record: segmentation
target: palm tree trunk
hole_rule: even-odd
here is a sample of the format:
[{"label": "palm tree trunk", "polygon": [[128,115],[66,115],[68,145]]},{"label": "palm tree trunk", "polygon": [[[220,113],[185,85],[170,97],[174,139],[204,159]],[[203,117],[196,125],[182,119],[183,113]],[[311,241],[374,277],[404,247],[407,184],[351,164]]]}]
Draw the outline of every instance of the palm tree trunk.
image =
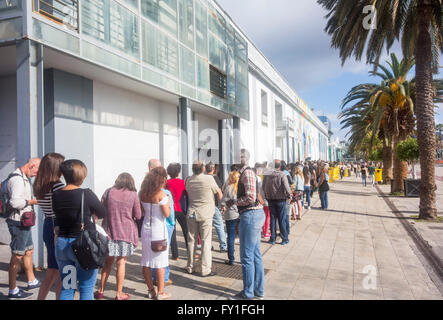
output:
[{"label": "palm tree trunk", "polygon": [[434,114],[433,91],[432,84],[433,80],[432,71],[432,45],[429,30],[432,14],[432,8],[429,0],[418,0],[417,10],[418,28],[418,34],[416,48],[416,109],[417,123],[418,141],[420,156],[421,177],[419,219],[434,220],[437,218],[435,173],[436,151],[435,121]]},{"label": "palm tree trunk", "polygon": [[393,154],[394,164],[394,168],[393,172],[394,176],[394,185],[393,192],[404,192],[404,179],[406,179],[408,175],[408,163],[405,161],[401,161],[398,156],[397,151],[397,147],[399,142],[398,138],[394,138],[394,150]]},{"label": "palm tree trunk", "polygon": [[393,152],[392,145],[386,145],[388,146],[383,146],[383,180],[384,184],[390,184],[390,182],[393,178]]}]

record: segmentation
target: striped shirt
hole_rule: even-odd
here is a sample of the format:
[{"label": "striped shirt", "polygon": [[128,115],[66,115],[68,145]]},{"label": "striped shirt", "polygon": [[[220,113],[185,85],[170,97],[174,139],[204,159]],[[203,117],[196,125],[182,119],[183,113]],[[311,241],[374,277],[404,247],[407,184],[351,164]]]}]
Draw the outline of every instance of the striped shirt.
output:
[{"label": "striped shirt", "polygon": [[38,204],[39,206],[42,210],[46,218],[55,218],[55,215],[52,208],[52,196],[54,192],[61,189],[65,186],[62,182],[58,181],[53,185],[52,190],[51,192],[46,193],[43,199],[38,199]]}]

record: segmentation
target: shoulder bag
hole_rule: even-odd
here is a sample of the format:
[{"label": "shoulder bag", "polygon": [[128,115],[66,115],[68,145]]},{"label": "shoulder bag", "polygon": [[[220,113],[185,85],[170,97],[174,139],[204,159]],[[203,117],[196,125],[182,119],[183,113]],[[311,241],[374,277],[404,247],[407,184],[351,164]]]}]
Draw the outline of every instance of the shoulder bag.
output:
[{"label": "shoulder bag", "polygon": [[[84,225],[84,191],[82,191],[81,204],[81,230],[80,234],[72,244],[72,248],[82,268],[86,270],[94,269],[103,267],[105,260],[109,253],[108,244],[108,237],[102,234],[95,229],[94,231],[85,230]],[[96,227],[94,220],[94,227]]]},{"label": "shoulder bag", "polygon": [[[163,240],[151,241],[151,250],[154,252],[162,252],[167,250],[168,246],[167,236],[165,235],[165,239]],[[152,204],[151,202],[150,219],[150,223],[151,229],[152,231]],[[163,223],[164,227],[165,233],[166,234],[166,223],[167,222]]]}]

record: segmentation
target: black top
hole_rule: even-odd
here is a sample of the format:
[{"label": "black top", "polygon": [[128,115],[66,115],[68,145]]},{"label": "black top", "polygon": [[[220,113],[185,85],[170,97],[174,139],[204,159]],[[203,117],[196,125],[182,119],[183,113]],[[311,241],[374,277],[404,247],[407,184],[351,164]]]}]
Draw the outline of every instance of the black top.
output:
[{"label": "black top", "polygon": [[101,219],[106,217],[107,213],[105,208],[95,194],[89,189],[76,189],[74,190],[59,190],[53,193],[53,210],[55,214],[57,223],[60,229],[59,234],[60,237],[70,238],[74,238],[80,234],[81,228],[81,195],[84,190],[84,221],[86,230],[95,230],[95,229],[91,216],[94,214]]}]

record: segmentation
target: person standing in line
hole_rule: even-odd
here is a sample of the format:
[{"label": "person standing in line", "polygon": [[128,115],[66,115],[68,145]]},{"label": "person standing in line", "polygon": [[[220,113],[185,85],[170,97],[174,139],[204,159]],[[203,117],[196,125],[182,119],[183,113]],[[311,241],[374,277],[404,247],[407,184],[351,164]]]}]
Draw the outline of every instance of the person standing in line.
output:
[{"label": "person standing in line", "polygon": [[321,209],[324,210],[328,210],[328,201],[329,181],[329,173],[328,175],[329,169],[329,165],[325,164],[322,168],[321,170],[322,172],[320,176],[319,184],[319,195],[321,202]]},{"label": "person standing in line", "polygon": [[294,205],[296,205],[297,209],[297,216],[292,216],[293,220],[298,219],[296,220],[301,220],[302,210],[302,202],[304,186],[304,179],[303,174],[300,168],[301,167],[296,167],[296,173],[294,177],[294,191],[293,195]]},{"label": "person standing in line", "polygon": [[238,171],[232,171],[229,175],[227,182],[224,185],[222,189],[223,195],[221,202],[222,213],[226,221],[227,235],[228,259],[224,262],[229,265],[233,265],[235,259],[234,255],[235,251],[235,246],[236,230],[240,222],[238,210],[237,206],[234,204],[230,206],[227,205],[227,201],[231,200],[235,202],[237,198],[238,183],[240,175]]},{"label": "person standing in line", "polygon": [[201,277],[215,276],[217,274],[212,271],[212,251],[211,253],[213,220],[215,209],[215,202],[214,195],[217,195],[218,199],[222,200],[222,193],[215,180],[212,176],[203,174],[205,167],[201,161],[197,161],[192,166],[193,175],[185,180],[185,187],[188,193],[189,204],[187,217],[188,231],[188,261],[185,270],[190,274],[194,273],[195,263],[195,252],[197,239],[200,234],[202,244],[201,249]]},{"label": "person standing in line", "polygon": [[317,169],[316,164],[312,165],[309,165],[309,171],[311,175],[311,184],[310,182],[311,187],[311,191],[310,198],[312,199],[313,196],[315,191],[317,190]]},{"label": "person standing in line", "polygon": [[[227,252],[226,234],[224,228],[223,218],[219,209],[220,205],[219,201],[216,196],[214,196],[215,202],[215,210],[213,220],[213,225],[216,230],[219,241],[219,248],[220,252]],[[220,179],[215,173],[215,166],[211,161],[205,165],[206,174],[213,177],[217,185],[220,189],[224,186]]]},{"label": "person standing in line", "polygon": [[[169,199],[170,208],[169,215],[166,220],[166,224],[168,233],[168,243],[170,249],[172,237],[175,229],[175,219],[174,202],[172,194],[167,188],[166,190],[166,183],[162,190],[168,197]],[[165,274],[164,278],[165,282],[165,286],[173,285],[173,281],[170,278],[170,270],[169,265],[165,267]],[[149,172],[156,168],[162,167],[160,160],[156,159],[151,159],[148,164],[149,166]],[[156,283],[156,271],[154,267],[152,270],[153,282]]]},{"label": "person standing in line", "polygon": [[79,160],[67,160],[60,165],[61,171],[66,182],[66,186],[53,194],[53,208],[59,228],[59,233],[55,244],[56,256],[62,283],[62,287],[60,295],[60,300],[73,300],[77,286],[68,285],[64,285],[70,282],[66,277],[72,277],[70,269],[75,268],[78,283],[78,287],[80,294],[80,300],[94,300],[93,293],[98,271],[98,268],[87,270],[82,268],[73,250],[72,245],[80,234],[83,226],[80,220],[80,215],[83,203],[84,221],[84,229],[91,232],[95,231],[95,223],[96,217],[100,219],[106,218],[107,213],[105,208],[95,194],[89,189],[80,189],[87,175],[87,169],[84,163]]},{"label": "person standing in line", "polygon": [[269,204],[271,220],[271,236],[269,242],[270,244],[274,245],[276,240],[276,222],[278,222],[280,232],[280,236],[282,239],[282,245],[288,244],[289,242],[286,219],[287,211],[287,202],[291,197],[292,194],[286,174],[280,170],[281,164],[279,160],[275,160],[274,165],[275,170],[270,174],[264,176],[263,187],[265,197]]},{"label": "person standing in line", "polygon": [[[188,248],[187,230],[186,213],[182,210],[187,209],[181,207],[180,199],[184,199],[185,203],[187,201],[187,197],[185,187],[185,183],[183,179],[178,178],[180,174],[181,170],[181,165],[178,163],[171,163],[167,168],[167,172],[171,179],[167,180],[166,187],[171,193],[173,198],[174,206],[175,220],[179,223],[182,230],[185,242],[186,248],[187,250]],[[175,227],[172,235],[171,242],[171,249],[172,259],[177,261],[179,258],[178,247],[176,237],[176,227]]]},{"label": "person standing in line", "polygon": [[250,300],[254,298],[264,300],[264,269],[260,247],[261,243],[261,238],[260,234],[265,219],[265,215],[259,200],[258,181],[254,172],[248,165],[249,158],[249,154],[245,149],[241,149],[241,167],[236,201],[232,200],[227,202],[228,207],[236,203],[240,214],[240,252],[242,268],[243,282],[243,290],[234,296],[229,297],[232,300]]},{"label": "person standing in line", "polygon": [[303,198],[307,197],[306,198],[307,208],[309,210],[311,210],[311,180],[312,178],[311,173],[309,169],[308,164],[306,164],[303,169],[304,185]]},{"label": "person standing in line", "polygon": [[269,229],[270,225],[270,217],[269,206],[268,202],[265,198],[264,192],[263,189],[263,183],[264,175],[267,174],[267,169],[264,163],[262,164],[258,164],[255,169],[256,177],[257,175],[259,189],[259,193],[263,202],[263,209],[265,213],[265,222],[262,229],[262,236],[263,238],[267,238],[271,237]]},{"label": "person standing in line", "polygon": [[367,183],[367,175],[368,171],[366,163],[362,165],[361,170],[361,174],[363,186],[366,187]]},{"label": "person standing in line", "polygon": [[[289,237],[290,231],[290,218],[289,218],[292,212],[293,212],[298,215],[297,209],[295,205],[293,203],[292,204],[290,199],[288,199],[286,205],[286,214],[284,217],[284,222],[286,225],[286,230]],[[294,190],[295,187],[290,173],[287,166],[286,162],[282,159],[280,169],[286,176],[288,180],[288,183],[290,187],[291,191],[291,195]]]},{"label": "person standing in line", "polygon": [[127,258],[133,254],[138,244],[138,234],[136,220],[140,220],[142,216],[140,204],[133,177],[128,173],[123,173],[118,176],[113,187],[105,191],[101,201],[106,208],[108,213],[106,221],[104,223],[109,240],[108,244],[109,250],[109,254],[102,269],[102,275],[99,289],[95,292],[94,296],[96,300],[102,299],[104,295],[104,291],[106,283],[111,272],[111,269],[115,259],[117,259],[116,263],[117,267],[116,275],[117,281],[116,300],[129,300],[130,295],[123,292],[123,286],[125,275],[125,269]]},{"label": "person standing in line", "polygon": [[375,183],[375,173],[376,169],[373,162],[372,161],[369,165],[368,170],[369,180],[370,178],[371,187],[374,187]]},{"label": "person standing in line", "polygon": [[[142,255],[141,264],[144,278],[149,290],[148,299],[164,300],[170,298],[171,294],[164,292],[165,282],[165,269],[168,265],[169,245],[167,241],[167,247],[165,251],[155,252],[152,249],[152,241],[159,241],[168,239],[167,224],[166,220],[170,215],[170,199],[164,191],[167,179],[167,171],[162,167],[156,167],[147,174],[142,184],[139,196],[144,213],[144,217],[142,231]],[[156,282],[158,291],[155,290],[153,278],[153,272],[156,272]]]},{"label": "person standing in line", "polygon": [[55,239],[57,224],[55,220],[55,216],[52,205],[52,197],[54,192],[64,187],[64,184],[60,181],[61,173],[60,165],[66,160],[63,155],[56,153],[49,153],[42,158],[39,169],[33,187],[35,195],[38,201],[38,204],[42,210],[45,217],[43,228],[43,240],[46,246],[47,258],[47,270],[39,291],[37,300],[45,300],[55,281],[56,284],[56,298],[58,301],[61,291],[61,284],[57,261],[55,255]]},{"label": "person standing in line", "polygon": [[31,232],[31,227],[26,227],[22,226],[22,219],[25,214],[33,211],[33,205],[39,204],[37,199],[33,198],[32,193],[31,178],[36,176],[39,170],[40,158],[32,158],[24,165],[16,170],[8,176],[7,185],[8,192],[10,196],[10,201],[9,203],[13,210],[9,217],[6,220],[11,238],[10,246],[11,250],[11,257],[8,270],[9,284],[9,290],[8,299],[13,300],[26,299],[34,294],[26,292],[16,286],[16,279],[19,267],[22,260],[28,282],[27,291],[40,287],[41,283],[34,275],[32,257],[34,247]]}]

